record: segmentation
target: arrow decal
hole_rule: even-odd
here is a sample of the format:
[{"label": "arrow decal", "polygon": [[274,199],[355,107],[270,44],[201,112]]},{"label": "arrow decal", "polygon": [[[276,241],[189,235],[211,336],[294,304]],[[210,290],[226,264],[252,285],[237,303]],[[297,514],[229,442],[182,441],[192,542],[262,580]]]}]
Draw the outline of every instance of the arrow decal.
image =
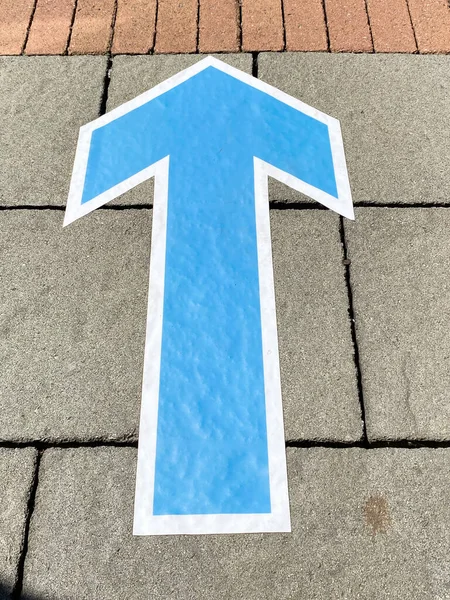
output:
[{"label": "arrow decal", "polygon": [[148,311],[136,487],[134,534],[233,533],[290,530],[290,524],[275,307],[267,183],[270,175],[347,217],[354,216],[339,124],[336,120],[210,56],[149,91],[81,128],[64,222],[65,226],[155,175]]}]

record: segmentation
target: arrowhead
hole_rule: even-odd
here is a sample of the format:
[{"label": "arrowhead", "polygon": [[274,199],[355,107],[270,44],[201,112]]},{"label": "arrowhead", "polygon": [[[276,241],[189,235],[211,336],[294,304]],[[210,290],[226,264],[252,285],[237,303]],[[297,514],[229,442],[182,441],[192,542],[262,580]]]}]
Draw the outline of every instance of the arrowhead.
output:
[{"label": "arrowhead", "polygon": [[[106,203],[158,173],[158,165],[181,146],[189,146],[188,157],[196,156],[196,150],[208,146],[216,158],[224,145],[231,154],[245,151],[255,157],[255,177],[266,179],[270,175],[347,218],[354,219],[354,214],[339,122],[283,92],[212,57],[207,58],[81,128],[64,223],[66,225]],[[191,79],[194,85],[183,87]],[[215,71],[203,73],[212,67]],[[202,72],[205,77],[196,79]]]}]

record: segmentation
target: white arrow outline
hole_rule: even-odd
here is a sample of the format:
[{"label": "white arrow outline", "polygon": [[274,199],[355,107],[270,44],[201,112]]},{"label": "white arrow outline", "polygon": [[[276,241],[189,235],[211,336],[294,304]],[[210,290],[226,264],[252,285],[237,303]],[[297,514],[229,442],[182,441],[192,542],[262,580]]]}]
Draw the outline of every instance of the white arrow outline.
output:
[{"label": "white arrow outline", "polygon": [[[339,121],[267,84],[232,67],[213,57],[208,57],[81,128],[77,148],[64,222],[64,227],[155,175],[149,290],[136,487],[133,534],[141,535],[273,532],[287,532],[291,530],[290,522],[277,332],[268,197],[268,175],[310,197],[347,218],[354,219],[353,207]],[[264,374],[271,506],[272,512],[268,514],[192,515],[153,515],[153,505],[156,446],[164,293],[165,259],[169,167],[169,155],[82,205],[81,204],[92,132],[173,88],[210,66],[214,67],[328,125],[338,197],[336,198],[255,157],[254,164],[255,206]]]}]

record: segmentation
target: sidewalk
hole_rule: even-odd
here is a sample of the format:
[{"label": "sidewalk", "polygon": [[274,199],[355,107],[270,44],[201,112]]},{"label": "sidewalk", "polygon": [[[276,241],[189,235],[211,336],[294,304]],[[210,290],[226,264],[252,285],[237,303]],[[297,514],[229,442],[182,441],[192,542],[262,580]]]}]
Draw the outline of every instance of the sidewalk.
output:
[{"label": "sidewalk", "polygon": [[5,597],[62,600],[145,598],[310,599],[450,599],[450,401],[449,339],[450,313],[449,263],[450,241],[450,58],[446,56],[304,53],[222,54],[221,58],[341,120],[357,221],[348,223],[280,183],[270,183],[272,238],[292,521],[292,534],[132,538],[131,533],[151,230],[152,182],[144,184],[63,230],[62,222],[79,126],[91,120],[199,60],[199,55],[0,57],[0,253],[0,345],[2,410],[0,414],[0,587],[5,586]]}]

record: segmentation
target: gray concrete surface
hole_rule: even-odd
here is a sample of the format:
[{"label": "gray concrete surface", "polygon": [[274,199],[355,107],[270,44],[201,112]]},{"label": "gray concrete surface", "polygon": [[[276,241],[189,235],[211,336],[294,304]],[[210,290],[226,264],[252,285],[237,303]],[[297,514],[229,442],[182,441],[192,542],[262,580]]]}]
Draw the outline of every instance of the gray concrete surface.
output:
[{"label": "gray concrete surface", "polygon": [[[264,53],[259,56],[259,78],[340,120],[354,201],[381,203],[450,203],[450,77],[450,56],[387,55],[377,54]],[[300,201],[305,199],[288,188],[276,183],[271,188],[271,199]]]},{"label": "gray concrete surface", "polygon": [[292,534],[200,536],[178,536],[133,538],[131,534],[136,451],[132,449],[98,448],[46,451],[43,458],[25,568],[24,591],[51,600],[143,599],[207,599],[246,600],[307,598],[312,600],[347,599],[375,600],[419,598],[423,600],[446,599],[450,593],[450,559],[449,450],[430,449],[412,450],[384,449],[368,451],[360,449],[288,449],[288,462],[292,526]]},{"label": "gray concrete surface", "polygon": [[[147,300],[151,221],[151,210],[112,211],[100,210],[62,229],[63,212],[50,211],[4,211],[0,213],[0,280],[8,283],[0,288],[1,335],[0,340],[0,360],[3,367],[3,405],[0,414],[0,439],[14,440],[109,439],[136,437],[139,413]],[[347,308],[347,302],[337,217],[324,211],[271,211],[282,374],[286,432],[288,439],[358,440],[362,434]]]},{"label": "gray concrete surface", "polygon": [[2,600],[7,598],[12,590],[16,579],[19,556],[22,548],[25,530],[25,519],[30,488],[33,476],[36,453],[35,449],[14,449],[0,448],[0,596]]},{"label": "gray concrete surface", "polygon": [[356,222],[346,224],[351,274],[367,421],[368,435],[375,440],[403,438],[438,440],[450,439],[450,337],[450,212],[446,209],[365,209],[356,210]]},{"label": "gray concrete surface", "polygon": [[348,301],[339,231],[339,217],[328,211],[272,210],[271,225],[278,325],[281,377],[287,439],[303,439],[347,441],[358,440],[362,434],[362,424],[358,399],[348,307]]},{"label": "gray concrete surface", "polygon": [[0,205],[66,205],[79,127],[98,116],[106,67],[106,57],[0,57],[0,149]]},{"label": "gray concrete surface", "polygon": [[[132,538],[136,451],[127,447],[94,447],[44,450],[25,563],[24,597],[35,600],[194,599],[251,599],[450,600],[450,449],[291,448],[287,449],[293,534]],[[0,441],[137,439],[147,302],[151,210],[99,210],[64,229],[62,210],[0,210]],[[356,210],[356,223],[345,222],[369,439],[378,442],[405,439],[450,441],[449,308],[450,213],[448,209],[380,208]],[[260,78],[341,119],[355,200],[377,203],[450,203],[449,92],[449,56],[379,56],[271,53],[259,55]],[[359,441],[362,430],[358,400],[338,218],[329,211],[272,210],[271,221],[286,437],[291,440]],[[79,126],[97,117],[106,65],[105,57],[0,57],[0,205],[65,205]],[[0,598],[14,586],[36,450],[0,448]],[[108,103],[109,110],[200,59],[200,56],[114,57]],[[152,181],[114,201],[118,204],[152,202]],[[307,200],[277,184],[271,186],[271,200]],[[220,57],[250,72],[250,55]]]},{"label": "gray concrete surface", "polygon": [[136,435],[140,397],[145,330],[150,248],[151,212],[147,210],[130,212],[99,210],[63,229],[63,211],[27,211],[0,211],[0,280],[8,283],[0,288],[1,322],[0,354],[3,371],[2,379],[3,405],[0,415],[0,433],[3,439],[113,438]]},{"label": "gray concrete surface", "polygon": [[[186,55],[114,56],[108,95],[107,110],[109,111],[127,101],[148,90],[204,58],[204,55],[187,54]],[[129,191],[109,204],[113,205],[153,204],[153,179]],[[252,70],[252,59],[251,54],[226,54],[214,55],[219,59],[250,74]]]}]

